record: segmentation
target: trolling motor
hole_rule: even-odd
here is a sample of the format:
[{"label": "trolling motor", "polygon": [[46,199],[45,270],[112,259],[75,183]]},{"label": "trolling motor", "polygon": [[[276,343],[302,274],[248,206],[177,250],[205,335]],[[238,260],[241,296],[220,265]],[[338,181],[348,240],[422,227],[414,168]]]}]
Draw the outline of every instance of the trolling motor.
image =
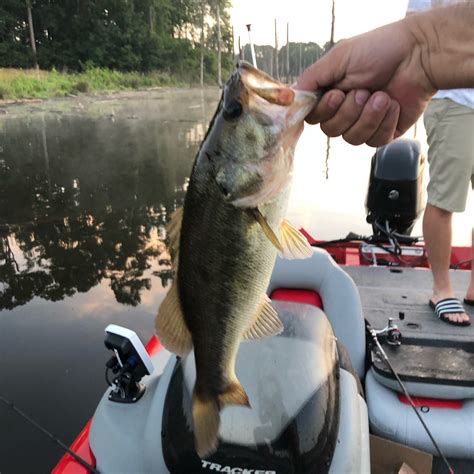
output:
[{"label": "trolling motor", "polygon": [[421,152],[420,144],[417,140],[400,138],[385,146],[378,148],[372,159],[368,190],[366,200],[367,222],[372,225],[374,238],[384,241],[390,241],[390,237],[395,237],[399,242],[410,244],[417,240],[410,237],[414,224],[424,208],[424,195],[423,178],[425,163],[425,159]]},{"label": "trolling motor", "polygon": [[[109,385],[114,387],[108,397],[110,401],[122,403],[134,403],[142,397],[145,391],[145,386],[139,383],[143,376],[151,374],[154,369],[153,364],[145,348],[135,332],[131,330],[117,325],[112,324],[107,326],[105,330],[106,334],[104,345],[115,353],[106,364],[106,379]],[[109,381],[109,374],[110,370],[114,375],[113,381]]]}]

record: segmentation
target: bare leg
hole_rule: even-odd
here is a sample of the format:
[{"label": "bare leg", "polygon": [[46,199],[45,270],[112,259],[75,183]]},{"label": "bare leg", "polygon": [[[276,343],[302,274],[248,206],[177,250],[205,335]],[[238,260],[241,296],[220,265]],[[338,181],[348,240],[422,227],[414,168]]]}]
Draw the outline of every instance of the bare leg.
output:
[{"label": "bare leg", "polygon": [[[423,224],[423,232],[429,260],[433,277],[433,293],[431,299],[435,304],[442,299],[454,296],[449,274],[450,259],[451,251],[452,225],[452,213],[436,207],[428,203],[424,213]],[[464,313],[454,313],[447,316],[452,321],[456,321],[461,322],[470,318]]]},{"label": "bare leg", "polygon": [[474,300],[474,228],[473,226],[472,235],[472,243],[471,250],[472,254],[471,271],[471,276],[470,283],[467,290],[466,294],[466,298],[472,300]]}]

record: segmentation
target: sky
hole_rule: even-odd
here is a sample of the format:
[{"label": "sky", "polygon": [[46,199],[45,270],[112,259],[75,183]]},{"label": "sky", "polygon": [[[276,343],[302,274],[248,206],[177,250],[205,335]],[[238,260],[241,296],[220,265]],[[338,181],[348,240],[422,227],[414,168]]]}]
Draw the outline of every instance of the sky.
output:
[{"label": "sky", "polygon": [[[242,45],[248,42],[247,23],[251,23],[252,41],[256,44],[274,44],[274,20],[277,19],[277,28],[280,46],[286,43],[286,26],[289,21],[290,41],[299,42],[306,42],[313,41],[323,46],[330,37],[332,0],[234,0],[231,15],[234,31],[236,49],[238,42],[238,36],[240,35]],[[336,10],[335,33],[335,41],[355,35],[397,20],[404,17],[408,0],[335,0]]]}]

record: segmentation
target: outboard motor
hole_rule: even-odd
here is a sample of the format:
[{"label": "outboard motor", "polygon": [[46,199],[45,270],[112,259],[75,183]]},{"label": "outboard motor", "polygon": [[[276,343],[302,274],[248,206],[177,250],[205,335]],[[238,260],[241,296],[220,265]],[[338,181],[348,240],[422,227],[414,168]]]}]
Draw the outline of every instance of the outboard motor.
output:
[{"label": "outboard motor", "polygon": [[382,237],[392,233],[409,236],[416,220],[424,209],[424,195],[423,178],[425,163],[425,159],[421,152],[420,144],[417,140],[409,139],[397,139],[388,145],[378,148],[372,159],[368,190],[366,201],[367,222],[372,224],[374,236]]}]

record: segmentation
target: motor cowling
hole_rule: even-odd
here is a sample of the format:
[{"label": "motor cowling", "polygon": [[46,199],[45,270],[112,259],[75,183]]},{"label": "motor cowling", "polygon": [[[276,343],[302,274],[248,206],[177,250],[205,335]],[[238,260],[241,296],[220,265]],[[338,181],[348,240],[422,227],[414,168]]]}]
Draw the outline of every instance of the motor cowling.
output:
[{"label": "motor cowling", "polygon": [[285,328],[280,335],[256,341],[245,341],[241,343],[236,363],[236,373],[250,400],[251,408],[228,405],[221,412],[218,450],[207,459],[200,459],[195,452],[191,410],[191,399],[195,376],[194,353],[177,362],[166,396],[163,413],[162,436],[163,455],[170,473],[181,474],[214,472],[273,474],[278,473],[297,474],[328,473],[337,442],[339,422],[339,366],[336,342],[331,326],[323,311],[307,305],[289,306],[293,311],[278,311]]},{"label": "motor cowling", "polygon": [[386,230],[409,236],[416,220],[424,209],[424,191],[423,180],[425,164],[425,159],[421,152],[420,144],[417,140],[409,139],[397,139],[388,145],[378,148],[372,158],[370,175],[366,202],[367,222],[372,224],[374,235],[386,235]]}]

